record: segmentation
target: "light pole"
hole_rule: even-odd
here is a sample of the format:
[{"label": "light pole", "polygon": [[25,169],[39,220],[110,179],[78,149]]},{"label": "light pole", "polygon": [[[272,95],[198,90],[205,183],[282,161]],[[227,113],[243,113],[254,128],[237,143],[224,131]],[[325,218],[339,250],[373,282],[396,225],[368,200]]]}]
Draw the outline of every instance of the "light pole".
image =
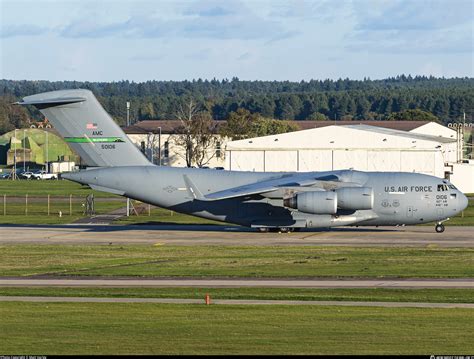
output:
[{"label": "light pole", "polygon": [[14,133],[14,137],[15,139],[13,143],[14,143],[14,169],[12,179],[14,180],[16,179],[17,171],[17,166],[16,162],[17,162],[16,156],[17,142],[17,136],[16,134],[17,130],[15,127]]},{"label": "light pole", "polygon": [[23,169],[24,173],[26,170],[25,162],[26,152],[26,131],[24,128],[23,130],[24,135],[23,140]]},{"label": "light pole", "polygon": [[127,127],[130,126],[130,102],[127,101],[126,103],[127,113]]},{"label": "light pole", "polygon": [[46,157],[45,162],[46,168],[46,172],[49,173],[49,162],[48,164],[49,159],[49,155],[48,140],[48,131],[44,131],[46,132]]},{"label": "light pole", "polygon": [[152,164],[154,163],[153,155],[154,145],[154,134],[151,132],[149,132],[148,137],[148,147],[150,151],[150,157],[149,159]]},{"label": "light pole", "polygon": [[159,147],[158,145],[159,149],[158,149],[159,151],[159,166],[161,166],[161,126],[157,128],[159,128]]}]

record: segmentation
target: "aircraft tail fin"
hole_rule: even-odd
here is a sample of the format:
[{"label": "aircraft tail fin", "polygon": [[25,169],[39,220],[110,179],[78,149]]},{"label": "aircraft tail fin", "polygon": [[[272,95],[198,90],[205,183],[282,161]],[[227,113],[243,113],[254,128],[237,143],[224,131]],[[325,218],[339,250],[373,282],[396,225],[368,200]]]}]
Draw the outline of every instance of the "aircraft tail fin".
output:
[{"label": "aircraft tail fin", "polygon": [[38,108],[75,152],[80,156],[86,165],[103,167],[118,166],[151,165],[151,164],[141,152],[130,140],[100,104],[91,91],[80,89],[75,90],[66,90],[47,92],[25,97],[18,105],[33,105]]}]

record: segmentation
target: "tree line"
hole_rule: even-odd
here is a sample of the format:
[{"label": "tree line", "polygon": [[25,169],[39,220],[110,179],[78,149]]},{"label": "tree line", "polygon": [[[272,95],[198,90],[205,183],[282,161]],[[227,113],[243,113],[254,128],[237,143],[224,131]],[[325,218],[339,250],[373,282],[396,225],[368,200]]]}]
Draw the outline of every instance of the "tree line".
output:
[{"label": "tree line", "polygon": [[16,125],[19,120],[29,116],[38,120],[42,119],[39,112],[31,108],[12,110],[11,102],[36,93],[64,89],[82,88],[90,89],[119,124],[124,125],[127,117],[126,102],[131,102],[131,122],[154,119],[175,119],[183,102],[192,99],[201,106],[216,120],[225,120],[241,108],[262,117],[283,120],[353,120],[427,119],[418,117],[407,118],[406,114],[421,114],[409,110],[421,110],[444,123],[460,121],[465,111],[468,120],[472,120],[474,108],[474,78],[440,78],[420,76],[415,77],[402,75],[381,80],[351,80],[347,79],[331,80],[315,80],[295,82],[285,81],[242,81],[237,78],[219,80],[165,81],[150,81],[139,83],[127,81],[110,82],[46,81],[34,81],[0,80],[0,130]]}]

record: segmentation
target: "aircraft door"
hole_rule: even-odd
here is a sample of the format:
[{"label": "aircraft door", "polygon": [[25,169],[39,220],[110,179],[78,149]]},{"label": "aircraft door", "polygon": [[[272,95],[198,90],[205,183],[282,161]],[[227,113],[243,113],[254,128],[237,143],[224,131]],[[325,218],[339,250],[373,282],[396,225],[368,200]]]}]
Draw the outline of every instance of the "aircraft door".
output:
[{"label": "aircraft door", "polygon": [[407,209],[407,216],[408,218],[412,218],[413,216],[414,209],[413,206],[408,206]]}]

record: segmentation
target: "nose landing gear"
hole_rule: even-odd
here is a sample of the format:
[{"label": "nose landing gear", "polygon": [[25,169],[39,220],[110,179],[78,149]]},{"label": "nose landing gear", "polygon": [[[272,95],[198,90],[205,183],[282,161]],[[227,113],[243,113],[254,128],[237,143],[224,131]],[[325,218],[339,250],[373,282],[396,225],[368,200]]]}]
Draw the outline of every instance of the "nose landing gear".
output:
[{"label": "nose landing gear", "polygon": [[437,233],[441,233],[444,232],[445,228],[445,227],[442,223],[438,223],[437,225],[436,223],[435,230]]}]

